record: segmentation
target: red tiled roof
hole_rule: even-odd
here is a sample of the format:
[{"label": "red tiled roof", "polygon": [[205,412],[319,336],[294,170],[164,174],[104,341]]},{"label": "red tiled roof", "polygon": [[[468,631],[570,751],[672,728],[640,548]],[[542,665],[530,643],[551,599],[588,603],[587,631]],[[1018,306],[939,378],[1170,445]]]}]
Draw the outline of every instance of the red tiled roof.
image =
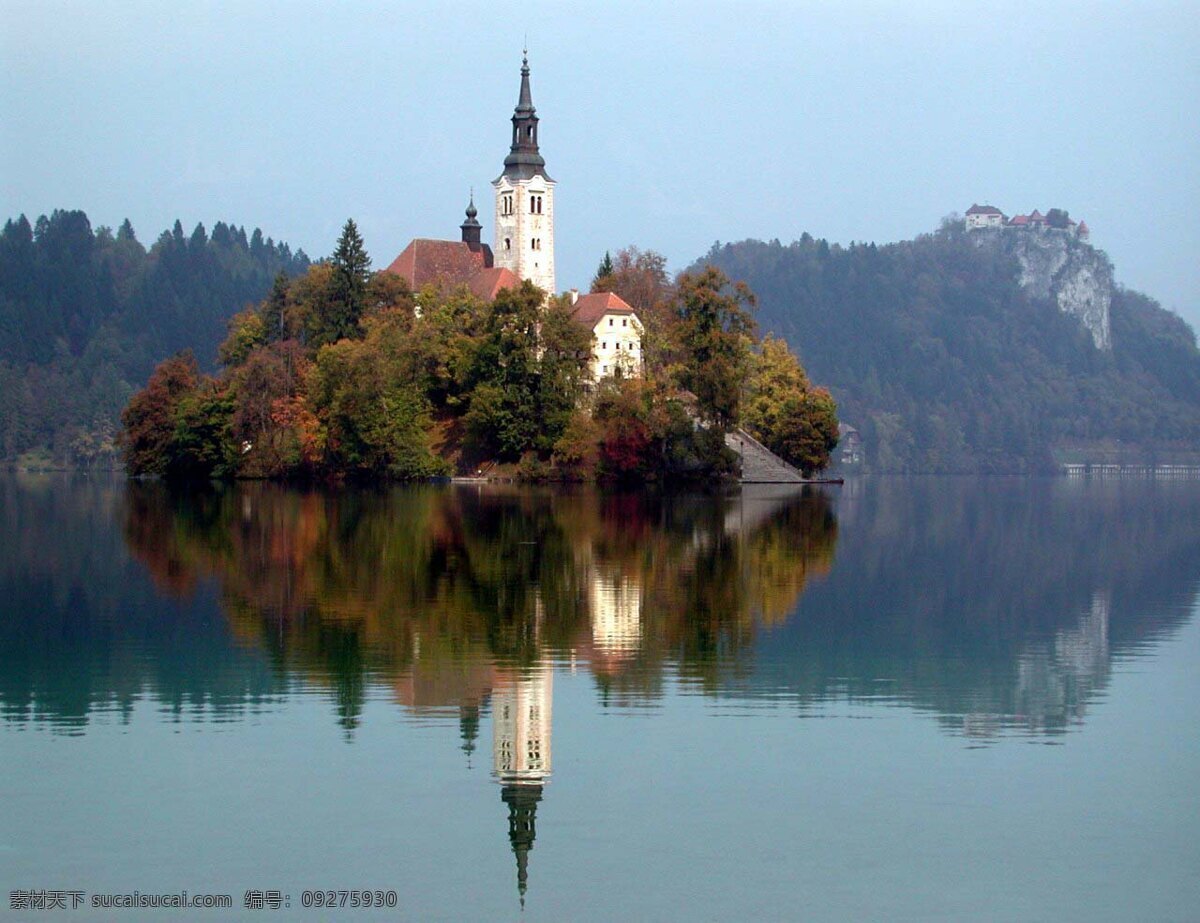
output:
[{"label": "red tiled roof", "polygon": [[1029,224],[1029,216],[1023,215],[1015,215],[1008,223],[1014,226],[1023,226]]},{"label": "red tiled roof", "polygon": [[495,299],[501,289],[508,288],[519,288],[521,283],[519,278],[511,270],[501,267],[484,268],[474,273],[467,282],[473,294],[484,301],[491,301]]},{"label": "red tiled roof", "polygon": [[1002,215],[1001,211],[993,206],[989,205],[982,205],[974,204],[964,213],[969,216],[977,214],[986,215]]},{"label": "red tiled roof", "polygon": [[572,317],[590,329],[594,328],[595,324],[600,321],[605,314],[618,314],[635,315],[633,308],[612,292],[606,293],[593,293],[580,296],[575,304]]},{"label": "red tiled roof", "polygon": [[466,243],[459,241],[414,239],[388,267],[386,271],[403,276],[414,291],[430,283],[446,283],[450,284],[467,283],[477,271],[488,268],[485,250],[472,251]]}]

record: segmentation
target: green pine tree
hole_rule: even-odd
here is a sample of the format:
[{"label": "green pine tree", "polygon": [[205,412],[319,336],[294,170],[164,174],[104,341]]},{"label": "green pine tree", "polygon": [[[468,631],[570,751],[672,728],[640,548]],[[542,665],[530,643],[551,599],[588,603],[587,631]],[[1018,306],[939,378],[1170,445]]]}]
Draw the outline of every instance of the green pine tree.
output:
[{"label": "green pine tree", "polygon": [[610,252],[606,251],[603,259],[600,263],[592,283],[592,291],[600,290],[596,287],[600,281],[613,275],[615,270]]},{"label": "green pine tree", "polygon": [[353,219],[347,219],[330,263],[332,269],[327,302],[324,306],[311,341],[312,345],[321,345],[349,338],[356,339],[362,334],[359,324],[364,309],[371,261],[365,249],[362,238]]}]

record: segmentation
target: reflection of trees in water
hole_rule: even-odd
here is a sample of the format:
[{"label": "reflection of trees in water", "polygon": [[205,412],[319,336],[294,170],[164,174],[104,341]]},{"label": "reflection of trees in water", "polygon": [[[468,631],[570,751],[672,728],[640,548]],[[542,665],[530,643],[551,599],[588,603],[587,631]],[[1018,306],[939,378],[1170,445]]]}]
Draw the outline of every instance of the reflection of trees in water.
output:
[{"label": "reflection of trees in water", "polygon": [[[791,697],[803,703],[862,698],[903,701],[941,716],[948,727],[983,734],[1002,726],[1049,732],[1076,724],[1107,679],[1112,654],[1155,637],[1186,617],[1200,571],[1200,493],[1188,484],[943,479],[863,482],[836,496],[841,535],[826,496],[671,497],[574,491],[412,488],[325,494],[254,484],[190,495],[174,494],[157,484],[0,479],[0,523],[21,541],[0,560],[5,616],[1,623],[0,706],[11,718],[83,723],[92,707],[127,712],[148,691],[180,714],[230,712],[272,699],[299,679],[330,689],[347,732],[358,723],[367,691],[385,684],[412,713],[460,711],[468,751],[501,671],[528,669],[546,659],[587,664],[606,703],[636,703],[660,695],[667,676],[716,695]],[[830,569],[836,540],[840,565],[826,581],[809,579]],[[164,604],[142,575],[176,599]],[[214,595],[226,618],[211,619]]]},{"label": "reflection of trees in water", "polygon": [[457,707],[467,759],[476,750],[481,708],[491,707],[492,767],[508,812],[509,842],[515,859],[518,894],[524,903],[539,804],[552,770],[553,659],[587,661],[607,691],[623,695],[654,691],[669,665],[711,687],[720,673],[737,663],[759,624],[776,624],[792,610],[810,575],[829,570],[837,529],[826,497],[813,493],[722,499],[556,492],[409,489],[367,494],[303,495],[266,485],[251,485],[185,506],[164,490],[140,491],[131,506],[126,536],[163,586],[186,591],[203,574],[216,577],[234,634],[243,642],[265,645],[280,664],[331,686],[348,734],[361,713],[366,675],[392,683],[396,699],[417,715]]},{"label": "reflection of trees in water", "polygon": [[753,636],[754,624],[778,622],[790,611],[812,573],[828,570],[837,530],[827,499],[818,493],[783,495],[755,506],[752,524],[739,513],[740,499],[515,490],[399,489],[378,492],[300,493],[269,485],[248,485],[186,502],[154,484],[133,490],[126,527],[127,539],[161,586],[186,590],[202,576],[215,576],[236,638],[265,646],[279,663],[333,686],[344,726],[352,729],[361,710],[364,674],[377,673],[396,685],[398,697],[420,707],[419,693],[463,679],[462,696],[441,695],[439,704],[477,704],[486,696],[478,679],[491,668],[527,667],[547,657],[584,657],[609,684],[625,673],[654,684],[667,663],[711,685],[718,671],[735,663]]}]

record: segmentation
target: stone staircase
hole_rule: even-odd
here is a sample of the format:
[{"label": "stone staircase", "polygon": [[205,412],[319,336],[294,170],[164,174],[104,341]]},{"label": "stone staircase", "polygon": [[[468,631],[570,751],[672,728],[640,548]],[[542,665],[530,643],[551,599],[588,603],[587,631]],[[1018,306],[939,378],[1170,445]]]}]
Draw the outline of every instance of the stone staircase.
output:
[{"label": "stone staircase", "polygon": [[741,428],[727,434],[725,438],[727,446],[738,454],[741,461],[741,483],[785,484],[804,483],[806,478],[798,470],[773,453]]}]

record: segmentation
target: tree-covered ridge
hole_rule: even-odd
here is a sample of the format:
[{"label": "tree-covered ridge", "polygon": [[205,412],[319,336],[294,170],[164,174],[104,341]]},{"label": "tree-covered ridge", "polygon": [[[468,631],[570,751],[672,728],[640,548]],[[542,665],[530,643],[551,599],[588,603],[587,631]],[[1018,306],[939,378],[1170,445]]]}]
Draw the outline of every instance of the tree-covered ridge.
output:
[{"label": "tree-covered ridge", "polygon": [[188,347],[208,366],[213,363],[230,314],[263,297],[276,274],[299,275],[309,264],[307,256],[254,230],[248,235],[244,227],[217,221],[210,235],[201,223],[187,236],[179,220],[147,249],[138,239],[128,219],[115,231],[103,226],[94,229],[83,211],[57,210],[31,224],[25,216],[7,221],[0,235],[0,458],[13,459],[31,449],[44,448],[60,461],[82,465],[110,453],[119,413],[138,382],[143,382],[159,359]]},{"label": "tree-covered ridge", "polygon": [[1149,460],[1191,459],[1200,444],[1200,357],[1193,332],[1182,320],[1142,294],[1117,288],[1111,303],[1112,352],[1099,351],[1079,322],[1047,301],[1031,297],[1020,288],[1018,263],[1005,248],[981,246],[955,222],[936,233],[889,245],[855,244],[844,247],[805,235],[793,244],[751,241],[715,246],[699,263],[715,265],[734,278],[744,279],[759,296],[759,325],[792,343],[810,375],[831,388],[843,420],[862,430],[870,466],[876,470],[939,471],[1048,471],[1056,461],[1111,455]]},{"label": "tree-covered ridge", "polygon": [[[646,359],[635,378],[620,369],[596,383],[588,378],[594,344],[593,328],[576,319],[571,298],[548,296],[529,281],[482,302],[464,286],[431,285],[414,294],[401,276],[374,272],[354,222],[348,221],[333,257],[292,281],[280,273],[266,299],[231,318],[217,376],[203,375],[193,355],[182,353],[162,362],[123,412],[122,444],[129,473],[181,479],[234,478],[416,478],[477,471],[498,463],[513,465],[508,473],[534,479],[591,480],[721,479],[735,473],[736,457],[724,442],[747,406],[746,423],[807,471],[823,468],[836,438],[836,414],[829,393],[814,389],[782,341],[756,346],[750,293],[712,268],[630,294],[647,329]],[[626,288],[627,252],[596,283],[616,292]],[[662,273],[662,258],[651,255],[657,273]]]}]

